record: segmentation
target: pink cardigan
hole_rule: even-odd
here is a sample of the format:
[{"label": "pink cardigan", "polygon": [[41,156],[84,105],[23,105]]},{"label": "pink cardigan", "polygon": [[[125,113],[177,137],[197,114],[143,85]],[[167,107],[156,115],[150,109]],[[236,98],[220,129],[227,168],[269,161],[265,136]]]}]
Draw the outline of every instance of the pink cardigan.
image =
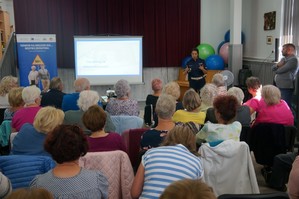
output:
[{"label": "pink cardigan", "polygon": [[125,152],[118,150],[117,151],[101,152],[88,152],[85,156],[80,158],[79,161],[80,166],[87,169],[95,170],[99,170],[107,177],[109,185],[108,186],[108,199],[131,199],[130,192],[134,177],[132,166],[128,156]]}]

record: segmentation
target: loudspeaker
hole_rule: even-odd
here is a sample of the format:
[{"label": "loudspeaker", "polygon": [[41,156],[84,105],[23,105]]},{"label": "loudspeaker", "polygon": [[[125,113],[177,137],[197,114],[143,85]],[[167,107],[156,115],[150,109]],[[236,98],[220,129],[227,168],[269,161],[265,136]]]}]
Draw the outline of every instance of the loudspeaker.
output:
[{"label": "loudspeaker", "polygon": [[273,61],[278,62],[279,54],[279,38],[275,38],[275,60]]}]

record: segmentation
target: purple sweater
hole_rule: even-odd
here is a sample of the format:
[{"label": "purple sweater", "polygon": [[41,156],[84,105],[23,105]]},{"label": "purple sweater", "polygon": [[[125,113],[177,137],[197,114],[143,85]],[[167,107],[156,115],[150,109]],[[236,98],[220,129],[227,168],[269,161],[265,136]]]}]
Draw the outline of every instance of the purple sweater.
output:
[{"label": "purple sweater", "polygon": [[116,133],[110,133],[106,136],[97,138],[87,137],[87,140],[89,144],[89,151],[87,152],[97,152],[108,151],[121,150],[125,152],[126,152],[124,144],[122,139],[120,135]]}]

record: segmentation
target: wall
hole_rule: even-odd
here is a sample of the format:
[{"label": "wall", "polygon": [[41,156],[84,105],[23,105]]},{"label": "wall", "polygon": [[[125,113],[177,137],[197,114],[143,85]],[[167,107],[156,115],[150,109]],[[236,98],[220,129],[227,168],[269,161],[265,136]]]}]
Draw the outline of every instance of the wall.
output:
[{"label": "wall", "polygon": [[[247,58],[265,60],[274,60],[274,53],[271,52],[274,50],[274,40],[280,36],[282,24],[282,20],[283,0],[242,0],[242,30],[245,35],[245,42],[243,46],[243,57]],[[223,41],[226,31],[230,29],[230,0],[201,0],[202,4],[201,10],[202,14],[201,21],[201,43],[208,43],[213,46],[216,52],[219,43]],[[264,23],[264,13],[271,12],[276,10],[276,26],[275,30],[264,31],[263,27]],[[266,36],[272,36],[273,40],[272,46],[266,43]]]},{"label": "wall", "polygon": [[[242,13],[242,29],[245,34],[245,39],[246,43],[243,46],[243,55],[247,59],[245,64],[251,67],[255,75],[259,77],[263,83],[271,83],[273,73],[269,74],[268,68],[270,64],[274,58],[274,54],[271,53],[274,48],[274,43],[271,45],[266,45],[266,36],[272,36],[274,42],[274,38],[279,37],[282,23],[281,16],[283,0],[243,0],[242,3],[243,8]],[[201,43],[206,43],[211,44],[216,51],[220,42],[224,41],[224,36],[230,25],[230,0],[201,0],[202,4],[201,9]],[[157,68],[144,68],[144,80],[145,84],[141,85],[132,85],[132,97],[141,101],[145,100],[147,94],[151,92],[151,80],[156,77],[161,78],[165,83],[173,80],[177,80],[179,67],[175,67],[163,68],[159,67]],[[73,92],[74,70],[68,69],[59,69],[58,72],[59,76],[63,79],[65,86],[65,92]],[[263,18],[265,12],[276,11],[276,30],[264,31],[263,26],[264,21]],[[92,87],[92,89],[97,90],[100,95],[105,95],[106,89],[113,88],[112,84],[111,86],[100,86]],[[12,7],[12,0],[1,0],[4,2],[10,2],[7,7]],[[249,62],[253,59],[258,59],[258,62]],[[261,61],[263,63],[256,64]],[[261,71],[266,71],[263,73],[259,72]],[[267,68],[260,68],[261,67],[267,67]]]},{"label": "wall", "polygon": [[[243,15],[242,28],[245,34],[246,38],[246,42],[243,49],[243,57],[245,58],[258,59],[266,61],[274,61],[274,53],[272,53],[272,49],[273,51],[275,46],[274,47],[275,38],[279,38],[282,31],[282,20],[283,0],[265,0],[261,1],[259,0],[255,0],[247,1],[243,0]],[[271,12],[276,10],[276,26],[275,30],[264,31],[264,13]],[[270,36],[274,39],[271,45],[266,44],[266,40],[267,36]]]}]

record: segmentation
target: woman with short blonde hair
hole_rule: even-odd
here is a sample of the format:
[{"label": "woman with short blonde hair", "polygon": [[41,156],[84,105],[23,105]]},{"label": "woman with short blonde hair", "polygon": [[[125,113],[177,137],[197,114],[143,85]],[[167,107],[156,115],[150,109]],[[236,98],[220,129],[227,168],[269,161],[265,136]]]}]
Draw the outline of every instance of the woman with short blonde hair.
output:
[{"label": "woman with short blonde hair", "polygon": [[34,120],[33,125],[28,123],[24,124],[14,139],[13,142],[12,154],[25,155],[49,155],[44,149],[43,144],[46,137],[48,133],[52,131],[58,125],[62,124],[64,116],[64,112],[62,110],[52,107],[48,106],[40,109],[36,115]]},{"label": "woman with short blonde hair", "polygon": [[164,86],[164,87],[162,91],[162,93],[167,94],[173,96],[176,101],[176,110],[179,110],[184,109],[183,105],[181,104],[183,103],[178,101],[178,100],[180,96],[180,87],[177,82],[173,81],[168,83]]},{"label": "woman with short blonde hair", "polygon": [[11,120],[16,111],[20,110],[24,106],[24,102],[22,98],[22,95],[23,87],[15,87],[10,90],[8,96],[8,100],[11,107],[6,109],[4,113],[4,120]]},{"label": "woman with short blonde hair", "polygon": [[201,106],[201,101],[199,95],[195,90],[191,88],[185,92],[183,99],[183,105],[185,109],[186,110],[178,110],[174,113],[173,118],[174,121],[177,122],[182,122],[184,123],[189,122],[193,122],[197,124],[198,126],[199,124],[198,129],[200,129],[199,127],[204,124],[206,113],[199,110],[200,104]]}]

